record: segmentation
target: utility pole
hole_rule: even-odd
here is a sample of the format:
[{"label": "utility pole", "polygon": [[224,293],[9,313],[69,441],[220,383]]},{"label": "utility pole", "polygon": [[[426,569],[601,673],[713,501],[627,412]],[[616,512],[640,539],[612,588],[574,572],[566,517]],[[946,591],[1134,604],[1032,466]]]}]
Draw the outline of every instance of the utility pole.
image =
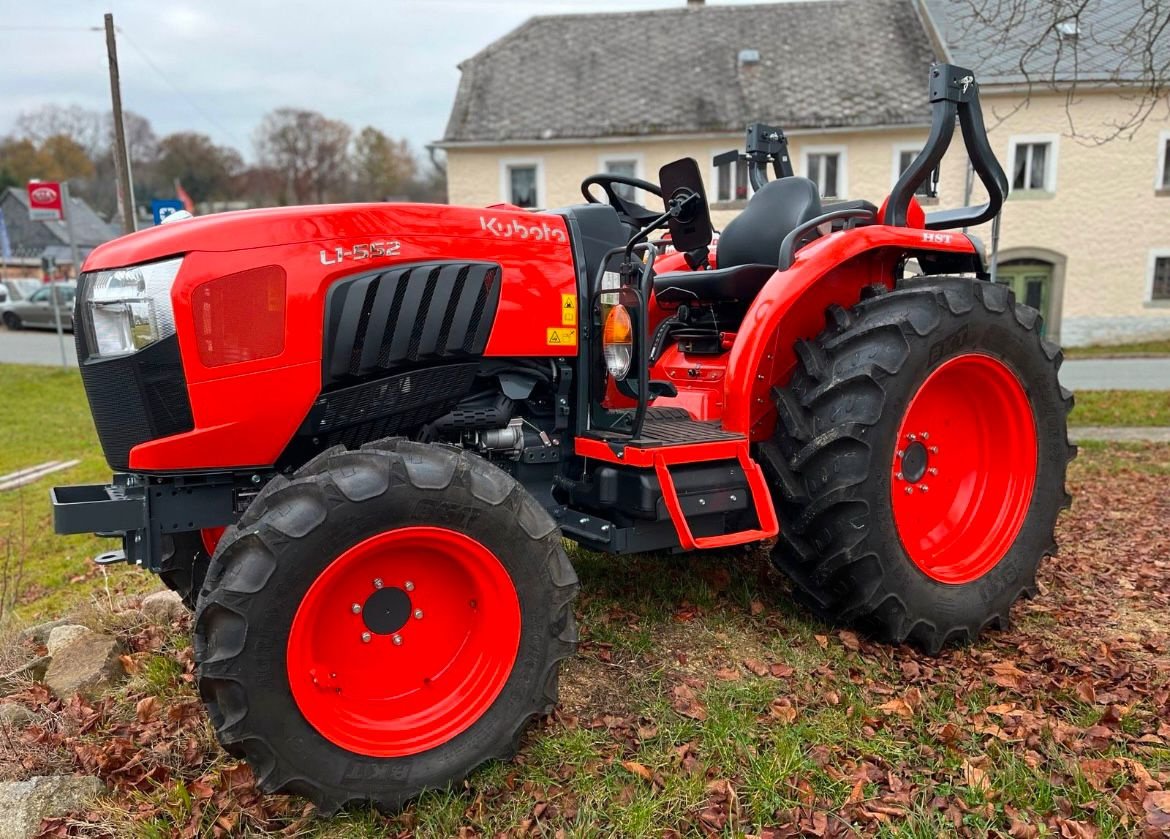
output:
[{"label": "utility pole", "polygon": [[126,143],[121,95],[114,22],[112,14],[106,13],[104,17],[112,102],[112,112],[115,138],[114,159],[117,182],[118,205],[122,218],[123,233],[133,233],[136,229],[136,219],[129,154]]}]

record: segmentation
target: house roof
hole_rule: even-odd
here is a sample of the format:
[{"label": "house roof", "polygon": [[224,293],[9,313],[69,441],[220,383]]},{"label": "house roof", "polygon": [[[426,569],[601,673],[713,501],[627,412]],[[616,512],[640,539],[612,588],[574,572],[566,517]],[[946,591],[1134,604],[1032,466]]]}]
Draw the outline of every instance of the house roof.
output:
[{"label": "house roof", "polygon": [[[1165,72],[1170,63],[1170,31],[1157,38],[1150,37],[1158,24],[1166,25],[1165,11],[1157,12],[1157,5],[1133,0],[1085,0],[1077,4],[1057,4],[1028,0],[982,4],[966,0],[923,0],[929,23],[943,42],[952,62],[975,70],[981,84],[1018,84],[1030,81],[1049,82],[1130,82],[1148,80],[1147,62]],[[1076,38],[1061,35],[1057,24],[1063,22],[1075,26]],[[995,14],[990,20],[982,18],[976,11]],[[1150,55],[1143,54],[1146,47],[1151,47]],[[1070,15],[1075,5],[1078,14]]]},{"label": "house roof", "polygon": [[[119,236],[119,231],[100,217],[83,199],[70,195],[70,202],[74,233],[78,245],[87,245],[91,246],[103,243]],[[23,210],[25,220],[32,225],[39,225],[54,238],[67,245],[69,241],[66,221],[32,221],[28,219],[29,205],[27,190],[15,187],[8,187],[0,196],[0,201],[7,198],[9,202],[15,200]],[[13,240],[13,246],[17,247],[17,242]]]},{"label": "house roof", "polygon": [[[767,121],[788,129],[923,124],[930,121],[925,86],[933,49],[911,0],[817,0],[753,5],[684,7],[652,11],[534,17],[460,65],[462,76],[443,144],[682,133],[739,132],[750,122]],[[742,50],[758,51],[758,63],[740,61]]]}]

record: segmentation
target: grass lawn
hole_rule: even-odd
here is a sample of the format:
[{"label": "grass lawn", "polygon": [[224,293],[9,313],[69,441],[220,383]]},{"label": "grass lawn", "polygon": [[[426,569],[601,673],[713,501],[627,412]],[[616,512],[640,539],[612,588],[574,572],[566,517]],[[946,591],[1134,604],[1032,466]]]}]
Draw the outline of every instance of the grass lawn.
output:
[{"label": "grass lawn", "polygon": [[53,835],[168,837],[178,835],[487,837],[799,836],[1136,836],[1170,784],[1170,522],[1164,511],[1170,446],[1085,446],[1069,472],[1075,504],[1059,523],[1060,555],[1041,566],[1039,599],[1016,606],[1013,628],[933,658],[820,623],[797,605],[762,553],[605,557],[573,549],[582,588],[577,608],[583,644],[561,674],[561,705],[527,733],[515,761],[487,765],[454,789],[431,793],[392,818],[357,808],[332,819],[317,818],[301,799],[257,795],[248,769],[216,746],[194,688],[186,620],[166,629],[144,625],[139,612],[118,610],[104,592],[157,589],[157,580],[132,568],[113,568],[107,582],[88,571],[88,557],[109,542],[52,536],[45,487],[53,481],[103,480],[106,475],[76,374],[0,366],[0,422],[13,442],[0,454],[4,472],[50,458],[81,457],[81,466],[38,483],[21,495],[0,492],[0,533],[30,558],[16,616],[23,621],[79,608],[125,641],[130,677],[114,693],[95,702],[61,702],[34,685],[15,696],[38,716],[32,726],[0,740],[0,778],[62,772],[98,774],[112,793]]},{"label": "grass lawn", "polygon": [[1069,418],[1069,424],[1077,426],[1170,426],[1170,391],[1080,391],[1075,394],[1075,406]]},{"label": "grass lawn", "polygon": [[1122,357],[1147,356],[1170,356],[1170,339],[1152,341],[1140,342],[1118,345],[1095,345],[1083,347],[1073,347],[1063,348],[1066,358]]},{"label": "grass lawn", "polygon": [[[114,546],[114,541],[85,535],[61,537],[53,533],[48,491],[53,484],[107,482],[111,473],[102,456],[78,372],[52,368],[0,364],[0,475],[52,460],[81,460],[78,465],[17,489],[0,492],[0,585],[7,602],[0,602],[0,615],[14,607],[17,615],[28,620],[55,613],[106,590],[106,577],[89,561],[93,556]],[[119,575],[119,586],[135,590],[155,587],[154,581],[140,575]]]}]

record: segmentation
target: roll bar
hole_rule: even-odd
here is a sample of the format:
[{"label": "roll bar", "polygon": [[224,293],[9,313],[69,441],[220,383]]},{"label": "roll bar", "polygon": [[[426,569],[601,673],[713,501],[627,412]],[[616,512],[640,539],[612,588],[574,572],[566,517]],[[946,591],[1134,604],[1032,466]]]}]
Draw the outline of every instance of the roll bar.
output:
[{"label": "roll bar", "polygon": [[1008,181],[989,144],[978,95],[978,85],[971,70],[948,64],[933,64],[930,71],[929,84],[929,100],[932,105],[932,122],[929,136],[923,149],[898,180],[892,191],[882,223],[887,225],[906,226],[910,202],[917,189],[938,165],[952,140],[957,115],[968,157],[975,172],[988,191],[989,201],[981,206],[936,211],[927,215],[925,226],[929,229],[947,229],[977,225],[995,218],[1008,194]]}]

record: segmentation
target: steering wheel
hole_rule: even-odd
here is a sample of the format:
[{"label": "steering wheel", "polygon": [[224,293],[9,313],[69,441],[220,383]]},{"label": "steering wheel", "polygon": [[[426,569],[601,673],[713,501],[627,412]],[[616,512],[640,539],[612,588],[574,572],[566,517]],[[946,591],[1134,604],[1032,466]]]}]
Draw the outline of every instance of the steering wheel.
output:
[{"label": "steering wheel", "polygon": [[661,188],[655,184],[638,178],[617,174],[605,173],[591,176],[583,180],[581,186],[582,194],[589,203],[604,203],[590,191],[591,186],[601,186],[610,205],[616,210],[623,221],[639,228],[659,217],[661,213],[649,209],[619,194],[614,188],[614,184],[627,186],[646,191],[660,198],[662,194]]}]

